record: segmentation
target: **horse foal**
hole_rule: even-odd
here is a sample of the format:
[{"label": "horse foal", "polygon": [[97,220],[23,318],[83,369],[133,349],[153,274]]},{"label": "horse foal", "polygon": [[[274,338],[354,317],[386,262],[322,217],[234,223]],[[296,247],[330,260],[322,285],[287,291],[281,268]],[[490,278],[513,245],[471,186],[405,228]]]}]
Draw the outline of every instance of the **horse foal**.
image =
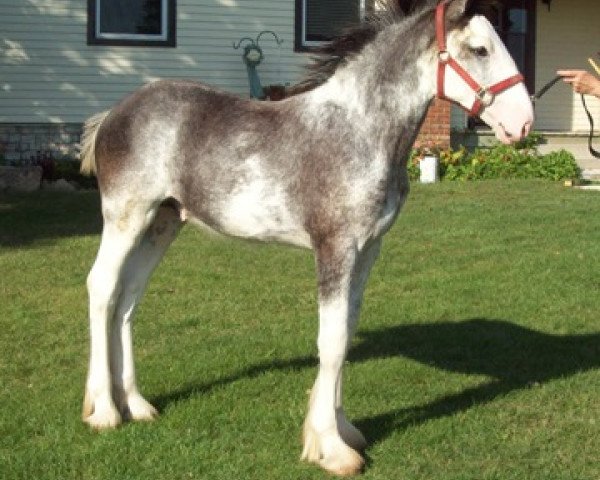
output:
[{"label": "horse foal", "polygon": [[[358,319],[363,291],[370,271],[380,251],[381,238],[392,225],[409,191],[406,160],[435,91],[472,111],[476,110],[504,142],[516,141],[526,134],[532,120],[531,104],[510,57],[488,21],[465,8],[465,0],[454,0],[404,16],[392,7],[331,45],[305,92],[279,102],[259,102],[242,99],[190,81],[161,81],[145,86],[87,122],[82,143],[82,171],[97,173],[104,223],[98,255],[88,277],[91,350],[82,419],[95,429],[115,427],[124,420],[151,420],[158,412],[143,398],[136,385],[132,342],[132,320],[150,275],[186,220],[234,237],[289,243],[314,250],[318,285],[319,320],[318,347],[320,363],[303,430],[304,443],[302,458],[336,474],[355,474],[364,467],[361,452],[367,444],[361,433],[346,419],[342,404],[342,367]],[[450,58],[459,58],[464,70],[475,73],[487,90],[458,70]]]}]

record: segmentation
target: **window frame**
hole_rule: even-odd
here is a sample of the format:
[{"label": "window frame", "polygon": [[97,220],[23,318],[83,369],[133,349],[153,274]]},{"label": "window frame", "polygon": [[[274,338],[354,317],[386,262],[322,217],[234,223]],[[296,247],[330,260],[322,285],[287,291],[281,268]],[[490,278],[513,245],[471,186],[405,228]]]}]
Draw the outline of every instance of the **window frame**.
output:
[{"label": "window frame", "polygon": [[161,0],[161,28],[164,32],[160,35],[125,33],[103,33],[99,31],[99,26],[100,4],[102,0],[88,0],[87,5],[87,45],[125,46],[166,47],[176,47],[176,0]]},{"label": "window frame", "polygon": [[[295,0],[295,41],[294,50],[297,52],[310,52],[328,42],[326,41],[314,41],[306,40],[306,0]],[[368,0],[359,0],[359,13],[362,20],[367,12],[367,4]]]}]

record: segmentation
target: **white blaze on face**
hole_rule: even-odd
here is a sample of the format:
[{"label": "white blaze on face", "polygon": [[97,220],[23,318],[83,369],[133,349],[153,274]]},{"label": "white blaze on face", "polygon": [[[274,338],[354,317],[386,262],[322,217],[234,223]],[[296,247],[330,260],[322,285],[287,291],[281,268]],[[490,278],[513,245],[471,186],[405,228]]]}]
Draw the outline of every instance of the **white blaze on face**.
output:
[{"label": "white blaze on face", "polygon": [[[514,61],[489,21],[484,16],[474,16],[464,30],[450,33],[448,40],[448,48],[451,54],[472,77],[483,87],[488,87],[516,75],[518,71]],[[529,95],[523,83],[518,83],[497,94],[490,105],[484,108],[480,114],[480,118],[493,129],[498,139],[505,143],[517,141],[527,135],[533,123],[533,109]],[[445,94],[467,109],[471,108],[476,97],[475,93],[453,69],[446,67]],[[474,52],[485,49],[487,56],[480,56]]]}]

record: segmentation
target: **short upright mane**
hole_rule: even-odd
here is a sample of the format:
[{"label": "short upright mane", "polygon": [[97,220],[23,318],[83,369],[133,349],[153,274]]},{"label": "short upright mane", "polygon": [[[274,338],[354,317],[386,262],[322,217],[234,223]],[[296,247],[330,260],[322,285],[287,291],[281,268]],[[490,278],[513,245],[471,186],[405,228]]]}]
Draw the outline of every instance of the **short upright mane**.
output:
[{"label": "short upright mane", "polygon": [[376,2],[377,8],[372,8],[367,17],[357,25],[347,28],[333,40],[315,48],[313,52],[312,62],[307,67],[307,75],[301,82],[292,88],[294,90],[303,91],[312,89],[326,82],[335,72],[339,67],[358,54],[384,29],[388,26],[402,21],[407,15],[408,9],[401,8],[400,2],[391,0],[380,0]]}]

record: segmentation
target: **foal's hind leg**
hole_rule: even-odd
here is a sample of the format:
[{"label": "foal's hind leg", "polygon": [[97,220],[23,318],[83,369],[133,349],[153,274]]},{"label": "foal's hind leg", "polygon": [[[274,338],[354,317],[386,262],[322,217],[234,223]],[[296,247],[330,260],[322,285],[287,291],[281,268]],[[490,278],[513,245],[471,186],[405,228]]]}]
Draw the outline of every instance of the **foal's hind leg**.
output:
[{"label": "foal's hind leg", "polygon": [[342,407],[341,380],[342,368],[352,334],[356,325],[363,290],[370,269],[379,251],[379,241],[359,251],[352,245],[341,246],[341,242],[333,240],[330,244],[317,247],[317,257],[319,281],[319,312],[320,324],[318,342],[320,363],[319,372],[312,391],[308,414],[304,426],[304,447],[301,458],[318,464],[326,470],[339,475],[357,474],[365,463],[357,450],[364,448],[366,443],[361,433],[346,420]]},{"label": "foal's hind leg", "polygon": [[111,351],[109,343],[115,309],[121,292],[121,283],[123,268],[130,254],[139,243],[147,228],[154,218],[157,209],[150,204],[143,205],[131,199],[126,203],[121,200],[122,209],[112,200],[103,199],[104,226],[101,243],[96,260],[88,276],[87,282],[89,295],[90,335],[91,342],[89,370],[83,409],[83,420],[91,426],[98,429],[114,427],[121,423],[122,418],[114,403],[111,391],[111,382],[110,361]]},{"label": "foal's hind leg", "polygon": [[170,206],[163,206],[159,210],[154,220],[145,233],[140,243],[130,255],[123,269],[121,285],[121,293],[116,307],[111,338],[111,366],[113,397],[121,414],[125,419],[138,420],[152,420],[158,413],[152,405],[145,400],[139,392],[136,384],[133,352],[132,333],[132,324],[136,308],[153,271],[172,242],[176,237],[182,225],[178,212]]}]

